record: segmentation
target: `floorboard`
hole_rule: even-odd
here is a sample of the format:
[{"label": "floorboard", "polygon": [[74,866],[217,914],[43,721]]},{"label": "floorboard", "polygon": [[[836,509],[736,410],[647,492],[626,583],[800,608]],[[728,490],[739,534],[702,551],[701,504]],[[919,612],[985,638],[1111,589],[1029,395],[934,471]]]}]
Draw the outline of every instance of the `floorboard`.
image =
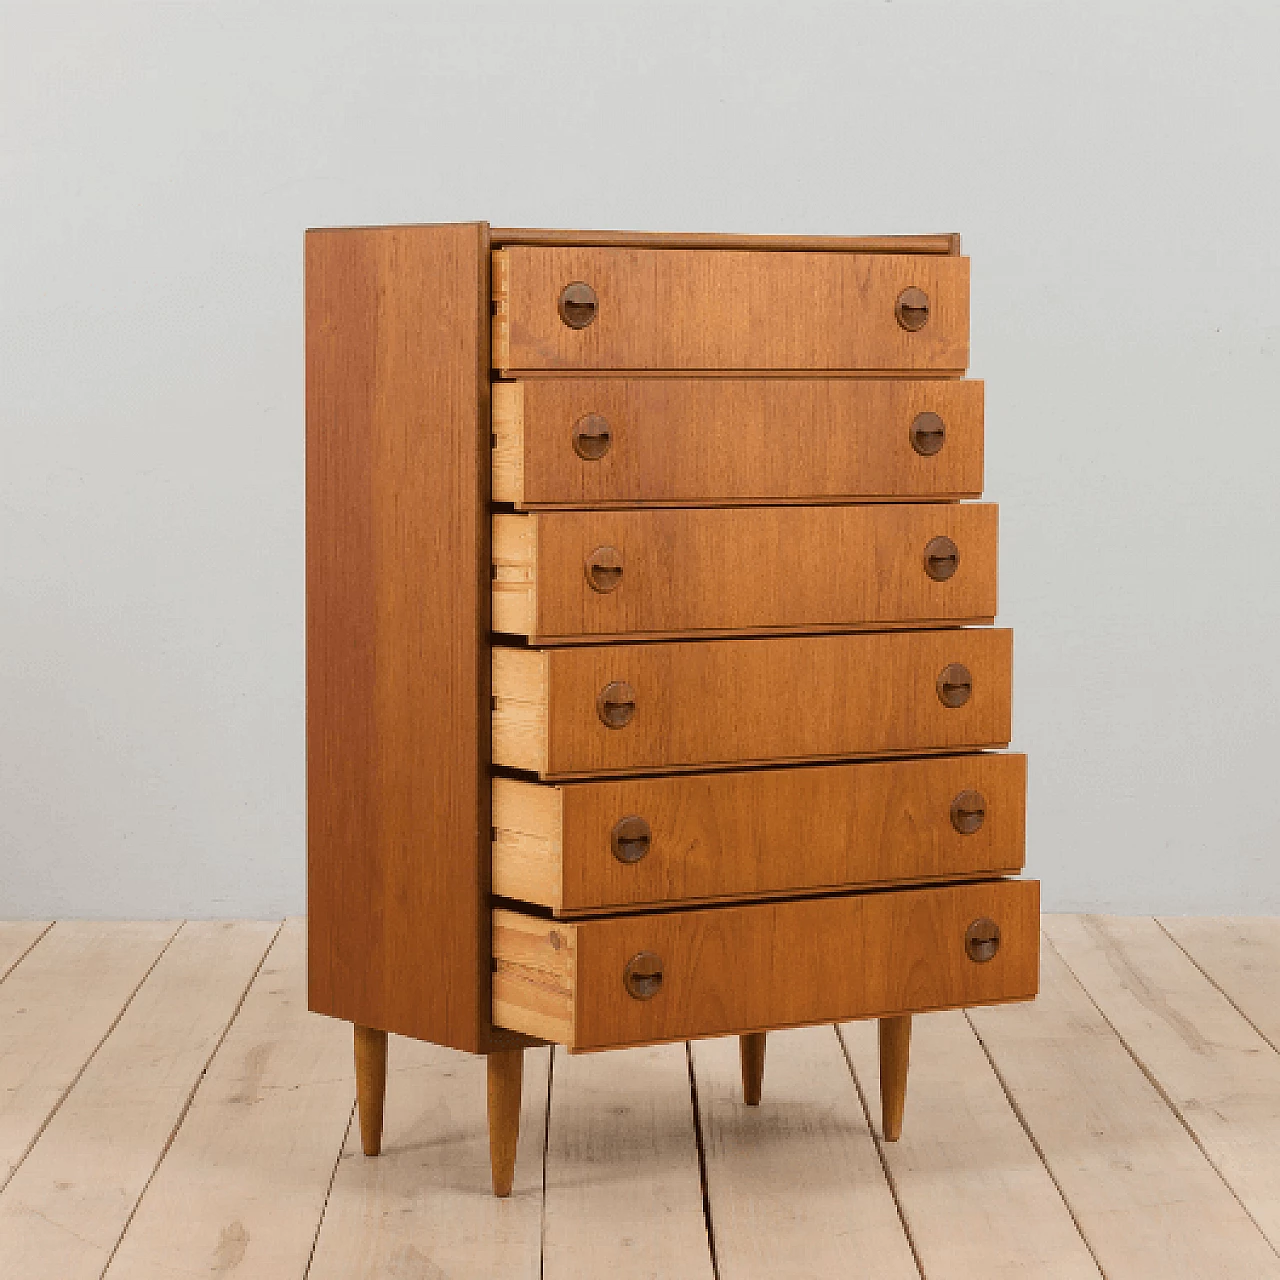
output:
[{"label": "floorboard", "polygon": [[156,1166],[211,1055],[234,1014],[278,926],[245,922],[193,922],[182,926],[0,1197],[0,1256],[13,1275],[29,1280],[98,1280]]},{"label": "floorboard", "polygon": [[3,981],[8,974],[36,944],[51,926],[50,922],[17,921],[13,922],[0,922],[0,981]]},{"label": "floorboard", "polygon": [[177,1277],[230,1273],[238,1280],[303,1280],[354,1104],[352,1035],[350,1025],[308,1013],[305,1003],[305,922],[291,919],[284,925],[253,982],[242,1007],[216,1054],[106,1273],[110,1280],[172,1280]]},{"label": "floorboard", "polygon": [[1161,1091],[1275,1249],[1280,1246],[1280,1057],[1152,918],[1046,916],[1044,925],[1047,936],[1110,1024]]},{"label": "floorboard", "polygon": [[447,1277],[451,1280],[537,1280],[540,1273],[543,1165],[547,1118],[549,1050],[536,1048],[525,1053],[520,1141],[512,1196],[501,1201],[491,1195],[486,1113],[486,1059],[394,1036],[390,1042],[382,1155],[367,1159],[361,1152],[357,1123],[353,1119],[330,1194],[308,1280],[373,1280],[384,1277]]},{"label": "floorboard", "polygon": [[737,1036],[703,1041],[692,1044],[711,1219],[720,1280],[745,1280],[766,1275],[774,1280],[800,1280],[817,1275],[852,1280],[918,1280],[919,1274],[835,1028],[825,1026],[772,1033],[767,1038],[764,1090],[760,1107],[743,1105]]},{"label": "floorboard", "polygon": [[1280,1260],[1052,948],[1043,949],[1040,996],[1032,1003],[972,1010],[968,1016],[1108,1280],[1280,1280]]},{"label": "floorboard", "polygon": [[582,1055],[555,1052],[547,1155],[543,1274],[546,1280],[667,1280],[714,1280],[703,1207],[687,1055],[684,1044]]},{"label": "floorboard", "polygon": [[[976,1036],[961,1011],[915,1017],[902,1139],[881,1146],[892,1184],[927,1280],[1026,1280],[1098,1280],[1100,1272],[1045,1167],[1023,1129]],[[879,1081],[876,1023],[843,1024],[840,1029],[879,1133],[878,1100]]]},{"label": "floorboard", "polygon": [[140,984],[177,931],[179,922],[109,923],[79,921],[56,924],[0,985],[0,1188],[6,1184],[78,1076],[117,1021]]}]

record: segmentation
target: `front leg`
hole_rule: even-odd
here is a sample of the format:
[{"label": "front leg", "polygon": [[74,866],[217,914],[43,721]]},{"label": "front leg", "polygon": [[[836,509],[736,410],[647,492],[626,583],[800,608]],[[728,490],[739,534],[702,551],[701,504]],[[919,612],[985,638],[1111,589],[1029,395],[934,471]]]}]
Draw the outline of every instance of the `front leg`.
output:
[{"label": "front leg", "polygon": [[879,1019],[880,1090],[882,1109],[882,1128],[885,1141],[896,1141],[900,1138],[905,1103],[911,1030],[911,1015]]},{"label": "front leg", "polygon": [[362,1146],[365,1156],[377,1156],[380,1152],[382,1135],[387,1064],[387,1032],[355,1024],[354,1039],[357,1097]]},{"label": "front leg", "polygon": [[488,1117],[492,1184],[494,1196],[505,1197],[510,1195],[513,1183],[520,1123],[523,1049],[494,1051],[488,1055]]}]

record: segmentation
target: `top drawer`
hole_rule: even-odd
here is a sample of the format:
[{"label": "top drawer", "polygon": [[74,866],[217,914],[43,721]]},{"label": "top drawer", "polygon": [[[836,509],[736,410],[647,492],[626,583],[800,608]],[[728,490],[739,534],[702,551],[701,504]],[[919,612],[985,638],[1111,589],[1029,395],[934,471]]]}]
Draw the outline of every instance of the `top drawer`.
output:
[{"label": "top drawer", "polygon": [[592,370],[926,371],[958,375],[968,364],[969,260],[961,256],[512,246],[493,253],[493,366],[501,371]]}]

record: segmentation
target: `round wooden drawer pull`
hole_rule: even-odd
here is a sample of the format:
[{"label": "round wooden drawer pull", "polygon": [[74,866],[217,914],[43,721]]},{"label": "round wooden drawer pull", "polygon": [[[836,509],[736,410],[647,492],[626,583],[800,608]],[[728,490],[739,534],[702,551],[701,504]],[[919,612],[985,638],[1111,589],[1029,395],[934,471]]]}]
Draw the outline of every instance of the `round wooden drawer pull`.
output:
[{"label": "round wooden drawer pull", "polygon": [[959,551],[953,540],[944,536],[939,536],[930,540],[925,549],[924,566],[926,574],[935,581],[947,581],[957,572],[959,561]]},{"label": "round wooden drawer pull", "polygon": [[622,583],[624,566],[622,553],[614,546],[599,546],[589,554],[585,563],[585,572],[588,583],[593,590],[602,594],[612,592]]},{"label": "round wooden drawer pull", "polygon": [[899,325],[905,330],[912,332],[922,329],[928,321],[930,312],[930,305],[927,293],[916,287],[910,287],[900,292],[895,305],[895,314]]},{"label": "round wooden drawer pull", "polygon": [[656,953],[645,951],[633,956],[624,969],[624,984],[629,995],[638,1000],[648,1000],[657,995],[662,987],[663,977],[663,968],[661,959]]},{"label": "round wooden drawer pull", "polygon": [[937,676],[936,685],[938,697],[943,704],[950,708],[959,708],[969,701],[972,693],[972,679],[970,671],[964,664],[954,663],[949,665]]},{"label": "round wooden drawer pull", "polygon": [[950,808],[950,819],[955,830],[962,835],[974,834],[982,827],[985,820],[985,800],[981,793],[973,790],[965,790],[956,795]]},{"label": "round wooden drawer pull", "polygon": [[617,729],[625,727],[633,718],[635,711],[635,694],[631,685],[624,681],[612,681],[603,688],[597,698],[597,711],[600,719],[608,728]]},{"label": "round wooden drawer pull", "polygon": [[558,306],[560,316],[564,324],[574,330],[584,329],[595,320],[598,308],[598,300],[595,292],[590,285],[583,282],[572,282],[563,289],[560,296]]},{"label": "round wooden drawer pull", "polygon": [[650,825],[643,817],[636,815],[629,815],[620,819],[614,826],[611,833],[611,846],[613,855],[620,863],[633,864],[644,858],[650,850],[652,835]]},{"label": "round wooden drawer pull", "polygon": [[913,450],[921,456],[932,457],[940,452],[945,442],[946,433],[944,421],[937,413],[928,411],[918,414],[911,424],[910,433],[910,440]]},{"label": "round wooden drawer pull", "polygon": [[599,460],[608,452],[612,442],[611,429],[606,418],[596,413],[589,413],[578,419],[573,426],[572,442],[575,453],[584,460],[591,461]]},{"label": "round wooden drawer pull", "polygon": [[973,921],[968,927],[965,936],[965,947],[968,957],[976,963],[986,963],[995,957],[999,949],[1001,941],[1001,932],[997,923],[989,918],[984,917]]}]

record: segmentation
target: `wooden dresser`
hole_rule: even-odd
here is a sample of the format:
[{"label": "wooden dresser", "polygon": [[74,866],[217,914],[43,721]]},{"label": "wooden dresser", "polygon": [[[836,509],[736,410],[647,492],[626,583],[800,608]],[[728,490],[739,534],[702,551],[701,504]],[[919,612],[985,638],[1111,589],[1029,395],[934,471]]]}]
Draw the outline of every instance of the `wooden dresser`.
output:
[{"label": "wooden dresser", "polygon": [[997,507],[978,502],[983,476],[983,384],[968,380],[969,266],[956,237],[776,238],[506,230],[460,225],[315,230],[307,234],[307,571],[310,1008],[354,1023],[363,1147],[379,1151],[388,1031],[488,1055],[494,1191],[510,1191],[524,1046],[550,1041],[583,1051],[724,1034],[741,1036],[745,1102],[759,1103],[768,1029],[878,1017],[885,1137],[900,1132],[913,1013],[1031,998],[1038,984],[1038,884],[1011,878],[1023,867],[1025,758],[991,752],[1010,741],[1011,633],[996,628]]}]

